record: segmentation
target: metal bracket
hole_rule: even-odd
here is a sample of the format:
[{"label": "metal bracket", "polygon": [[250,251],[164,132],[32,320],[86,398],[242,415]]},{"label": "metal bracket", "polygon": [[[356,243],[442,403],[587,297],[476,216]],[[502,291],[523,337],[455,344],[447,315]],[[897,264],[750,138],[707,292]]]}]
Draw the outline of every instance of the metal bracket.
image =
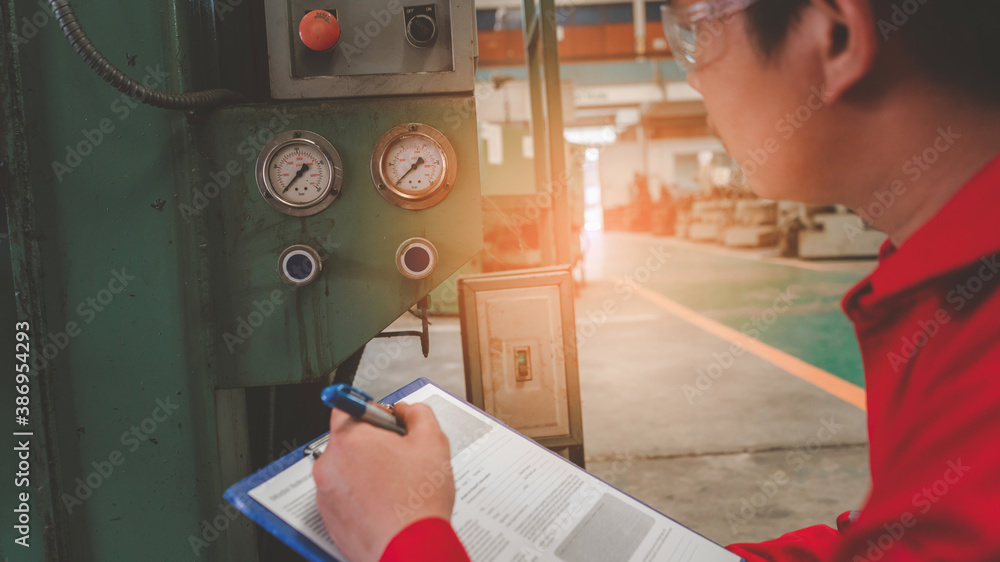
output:
[{"label": "metal bracket", "polygon": [[429,353],[429,322],[428,317],[429,301],[430,297],[426,296],[418,301],[417,306],[420,312],[419,316],[422,322],[422,327],[421,331],[410,330],[406,331],[381,332],[375,335],[376,338],[384,338],[414,336],[419,337],[421,342],[421,350],[424,357],[427,358]]}]

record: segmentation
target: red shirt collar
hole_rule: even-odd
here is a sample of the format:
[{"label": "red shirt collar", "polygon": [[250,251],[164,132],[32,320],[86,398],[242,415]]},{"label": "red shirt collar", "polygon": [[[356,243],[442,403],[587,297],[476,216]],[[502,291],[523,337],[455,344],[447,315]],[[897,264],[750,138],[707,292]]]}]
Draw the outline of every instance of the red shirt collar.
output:
[{"label": "red shirt collar", "polygon": [[881,299],[904,291],[928,280],[969,265],[1000,251],[1000,155],[979,172],[929,221],[897,249],[889,240],[881,247],[878,268],[849,292],[842,303],[845,313],[856,307],[857,300],[868,293],[875,299]]}]

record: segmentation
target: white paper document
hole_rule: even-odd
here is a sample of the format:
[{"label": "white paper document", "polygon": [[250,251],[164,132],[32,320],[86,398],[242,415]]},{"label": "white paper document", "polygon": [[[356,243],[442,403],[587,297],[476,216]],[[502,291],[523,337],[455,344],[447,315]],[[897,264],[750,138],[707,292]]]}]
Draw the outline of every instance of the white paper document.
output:
[{"label": "white paper document", "polygon": [[[457,498],[451,522],[473,562],[531,562],[540,561],[585,562],[738,562],[741,558],[583,471],[434,386],[426,385],[403,399],[408,403],[422,402],[432,407],[450,443]],[[250,491],[249,495],[339,560],[345,560],[327,535],[316,506],[311,457],[307,457]],[[421,491],[418,487],[410,497],[413,506],[401,505],[400,510],[418,506]],[[437,488],[430,475],[424,493]]]}]

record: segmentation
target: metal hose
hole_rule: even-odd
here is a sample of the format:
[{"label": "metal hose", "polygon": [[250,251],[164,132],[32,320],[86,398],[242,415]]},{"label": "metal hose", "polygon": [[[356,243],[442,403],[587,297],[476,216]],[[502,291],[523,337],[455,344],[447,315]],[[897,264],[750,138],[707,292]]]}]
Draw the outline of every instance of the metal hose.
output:
[{"label": "metal hose", "polygon": [[48,0],[60,27],[75,50],[88,65],[93,70],[103,79],[118,90],[142,103],[165,109],[184,110],[201,109],[239,100],[241,96],[238,92],[226,89],[216,89],[180,94],[166,92],[148,87],[124,74],[95,47],[83,30],[68,0]]}]

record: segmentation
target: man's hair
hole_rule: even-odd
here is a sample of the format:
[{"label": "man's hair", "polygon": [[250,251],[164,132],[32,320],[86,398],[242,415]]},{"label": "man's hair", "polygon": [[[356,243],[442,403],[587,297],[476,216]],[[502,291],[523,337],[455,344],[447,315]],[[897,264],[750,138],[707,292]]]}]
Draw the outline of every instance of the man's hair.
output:
[{"label": "man's hair", "polygon": [[[905,42],[905,51],[912,54],[917,64],[935,81],[950,83],[992,103],[1000,102],[1000,0],[870,0],[876,19],[877,33],[879,40]],[[802,10],[811,0],[761,0],[747,9],[747,29],[760,54],[767,59],[779,51],[792,27],[798,22]]]}]

